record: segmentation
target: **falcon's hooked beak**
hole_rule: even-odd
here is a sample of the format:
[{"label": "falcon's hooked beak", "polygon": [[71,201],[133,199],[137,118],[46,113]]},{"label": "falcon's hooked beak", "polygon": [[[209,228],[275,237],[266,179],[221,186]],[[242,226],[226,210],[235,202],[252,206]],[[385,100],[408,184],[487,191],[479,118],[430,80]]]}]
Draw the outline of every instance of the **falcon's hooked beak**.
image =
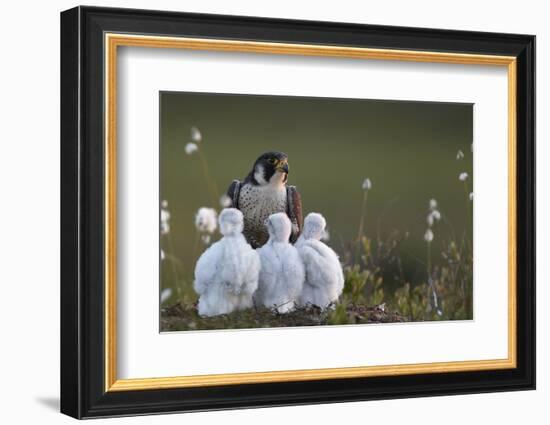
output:
[{"label": "falcon's hooked beak", "polygon": [[285,174],[283,178],[283,183],[287,183],[286,182],[288,178],[289,168],[288,164],[287,159],[282,159],[284,160],[279,160],[275,168],[275,170],[281,172]]},{"label": "falcon's hooked beak", "polygon": [[277,164],[275,170],[283,172],[287,174],[289,173],[289,168],[288,163],[286,159],[282,160],[280,160]]}]

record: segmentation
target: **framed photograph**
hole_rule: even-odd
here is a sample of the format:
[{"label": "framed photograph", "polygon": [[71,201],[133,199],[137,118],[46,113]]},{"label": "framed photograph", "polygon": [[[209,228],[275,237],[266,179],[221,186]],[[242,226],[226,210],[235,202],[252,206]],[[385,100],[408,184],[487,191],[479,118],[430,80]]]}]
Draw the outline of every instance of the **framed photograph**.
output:
[{"label": "framed photograph", "polygon": [[119,9],[79,7],[61,13],[61,257],[61,412],[79,418],[535,389],[535,108],[535,36]]}]

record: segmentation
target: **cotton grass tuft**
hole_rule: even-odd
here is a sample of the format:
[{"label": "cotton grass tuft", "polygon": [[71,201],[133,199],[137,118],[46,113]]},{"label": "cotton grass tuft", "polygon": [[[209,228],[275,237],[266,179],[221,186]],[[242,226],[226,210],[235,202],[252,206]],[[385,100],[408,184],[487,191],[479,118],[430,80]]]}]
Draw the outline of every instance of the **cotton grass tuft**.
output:
[{"label": "cotton grass tuft", "polygon": [[199,232],[212,234],[217,228],[217,212],[213,208],[201,207],[197,212],[195,218],[195,226]]}]

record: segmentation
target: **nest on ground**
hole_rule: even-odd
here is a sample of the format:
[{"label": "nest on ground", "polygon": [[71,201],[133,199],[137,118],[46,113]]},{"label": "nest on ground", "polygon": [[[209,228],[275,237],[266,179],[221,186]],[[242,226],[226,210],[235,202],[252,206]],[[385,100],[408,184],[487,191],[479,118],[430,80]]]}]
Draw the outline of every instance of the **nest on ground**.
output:
[{"label": "nest on ground", "polygon": [[237,329],[282,327],[311,326],[338,324],[360,324],[405,322],[406,318],[395,312],[388,312],[384,304],[373,306],[368,306],[348,303],[342,316],[342,308],[338,309],[331,308],[323,309],[313,305],[302,306],[286,314],[280,314],[276,310],[263,307],[250,309],[212,317],[203,317],[198,314],[197,304],[178,303],[162,308],[160,323],[161,332],[192,330]]}]

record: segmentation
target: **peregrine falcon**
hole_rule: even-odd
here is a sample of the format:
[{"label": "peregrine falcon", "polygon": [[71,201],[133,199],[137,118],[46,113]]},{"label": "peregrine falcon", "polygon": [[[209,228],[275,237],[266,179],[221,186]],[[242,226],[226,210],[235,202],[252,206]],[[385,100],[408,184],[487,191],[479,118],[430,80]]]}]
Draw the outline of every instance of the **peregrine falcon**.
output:
[{"label": "peregrine falcon", "polygon": [[250,172],[243,181],[234,180],[228,188],[227,195],[231,200],[233,207],[238,209],[244,214],[244,236],[254,249],[266,244],[269,236],[265,222],[271,214],[282,212],[286,213],[292,222],[292,231],[289,239],[292,244],[296,241],[301,232],[303,224],[301,196],[295,186],[286,186],[289,169],[287,155],[281,152],[268,152],[261,155],[255,162]]}]

